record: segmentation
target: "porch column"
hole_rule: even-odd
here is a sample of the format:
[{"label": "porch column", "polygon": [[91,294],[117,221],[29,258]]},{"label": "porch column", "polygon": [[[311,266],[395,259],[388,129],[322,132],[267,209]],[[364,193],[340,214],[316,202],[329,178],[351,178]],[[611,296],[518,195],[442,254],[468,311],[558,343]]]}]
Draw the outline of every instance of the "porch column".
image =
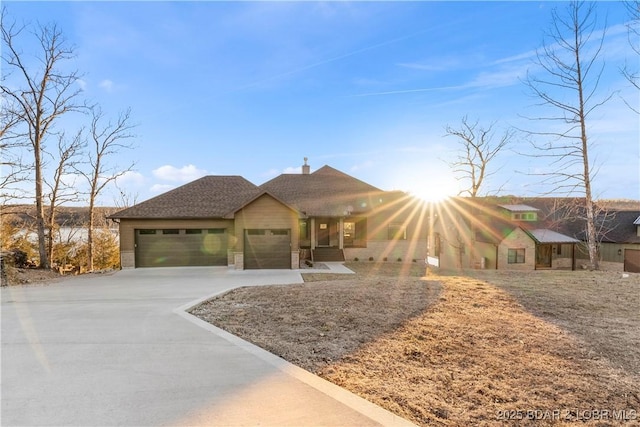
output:
[{"label": "porch column", "polygon": [[311,217],[309,222],[310,230],[310,246],[311,250],[314,250],[316,246],[316,233],[315,218]]},{"label": "porch column", "polygon": [[341,216],[341,218],[339,218],[338,228],[339,244],[339,249],[344,249],[344,234],[343,232],[344,220]]}]

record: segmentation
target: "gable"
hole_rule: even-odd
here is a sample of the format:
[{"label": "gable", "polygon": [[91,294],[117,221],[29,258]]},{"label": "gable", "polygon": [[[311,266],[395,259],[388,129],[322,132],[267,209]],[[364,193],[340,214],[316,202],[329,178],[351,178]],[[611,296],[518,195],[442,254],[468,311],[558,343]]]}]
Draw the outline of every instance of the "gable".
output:
[{"label": "gable", "polygon": [[261,185],[260,188],[268,192],[297,210],[309,216],[339,216],[366,213],[387,202],[390,197],[390,192],[385,192],[375,187],[328,166],[324,166],[312,174],[283,174]]},{"label": "gable", "polygon": [[243,205],[238,207],[231,212],[228,213],[225,218],[233,219],[238,213],[243,211],[252,213],[259,212],[263,215],[269,215],[269,213],[286,213],[287,215],[292,214],[296,216],[302,216],[299,211],[266,191],[262,191],[252,198],[246,201]]},{"label": "gable", "polygon": [[293,221],[297,221],[298,217],[297,212],[268,194],[264,193],[235,212],[235,219],[242,228],[292,228]]},{"label": "gable", "polygon": [[533,238],[521,228],[517,227],[507,234],[500,244],[510,248],[514,248],[519,247],[526,248],[535,247],[535,242]]}]

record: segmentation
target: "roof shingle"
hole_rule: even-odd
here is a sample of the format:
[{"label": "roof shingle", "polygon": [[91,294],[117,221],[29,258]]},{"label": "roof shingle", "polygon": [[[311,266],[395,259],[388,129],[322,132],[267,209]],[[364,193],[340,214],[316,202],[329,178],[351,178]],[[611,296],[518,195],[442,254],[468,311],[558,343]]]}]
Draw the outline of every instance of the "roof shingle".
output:
[{"label": "roof shingle", "polygon": [[259,188],[241,176],[206,176],[192,182],[113,214],[109,218],[147,218],[151,219],[204,218],[222,218],[262,192]]},{"label": "roof shingle", "polygon": [[261,185],[260,188],[267,191],[294,208],[310,216],[340,216],[348,213],[355,214],[368,212],[383,203],[388,202],[389,192],[385,192],[373,186],[326,165],[311,174],[283,174]]}]

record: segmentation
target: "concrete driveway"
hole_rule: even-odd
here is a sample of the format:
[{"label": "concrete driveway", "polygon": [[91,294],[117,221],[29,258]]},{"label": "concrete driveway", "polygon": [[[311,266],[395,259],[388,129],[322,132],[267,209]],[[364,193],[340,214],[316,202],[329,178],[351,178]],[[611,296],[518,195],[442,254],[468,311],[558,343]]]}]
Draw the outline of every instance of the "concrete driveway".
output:
[{"label": "concrete driveway", "polygon": [[111,275],[91,275],[76,277],[55,284],[2,288],[1,425],[67,426],[260,425],[358,425],[411,425],[405,421],[356,396],[231,335],[185,313],[184,309],[198,300],[238,286],[301,283],[301,275],[295,271],[233,271],[225,267],[124,270]]}]

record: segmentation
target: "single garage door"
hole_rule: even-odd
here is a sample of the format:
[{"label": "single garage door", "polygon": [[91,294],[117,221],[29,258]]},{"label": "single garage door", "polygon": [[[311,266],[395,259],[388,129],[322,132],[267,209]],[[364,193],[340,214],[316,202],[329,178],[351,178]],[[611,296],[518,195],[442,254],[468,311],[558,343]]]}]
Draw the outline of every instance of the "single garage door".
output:
[{"label": "single garage door", "polygon": [[135,259],[136,267],[164,267],[187,266],[227,266],[227,234],[225,229],[137,229],[136,234]]},{"label": "single garage door", "polygon": [[291,245],[290,230],[286,229],[245,229],[244,252],[244,268],[249,269],[291,269]]},{"label": "single garage door", "polygon": [[624,271],[631,272],[640,273],[640,250],[624,249]]}]

